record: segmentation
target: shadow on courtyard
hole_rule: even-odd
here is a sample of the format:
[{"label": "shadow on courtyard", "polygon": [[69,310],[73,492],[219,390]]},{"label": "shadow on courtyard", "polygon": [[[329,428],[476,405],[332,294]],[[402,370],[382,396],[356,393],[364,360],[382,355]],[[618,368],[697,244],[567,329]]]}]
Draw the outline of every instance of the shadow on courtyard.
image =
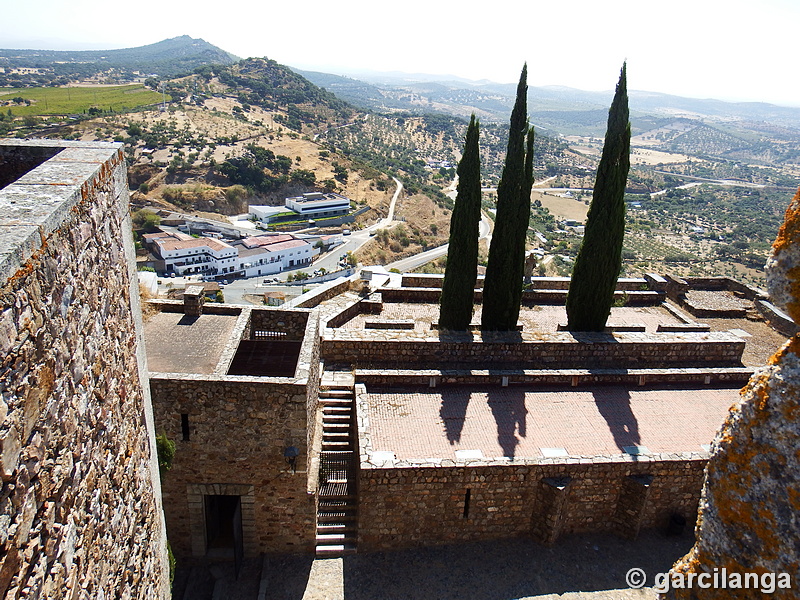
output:
[{"label": "shadow on courtyard", "polygon": [[617,446],[621,450],[627,446],[638,446],[641,441],[638,425],[638,421],[631,408],[631,395],[627,389],[615,387],[596,389],[592,392],[597,410],[605,420]]},{"label": "shadow on courtyard", "polygon": [[446,390],[442,392],[439,415],[443,423],[448,441],[452,445],[460,442],[471,394],[450,390]]},{"label": "shadow on courtyard", "polygon": [[521,390],[506,389],[502,391],[490,391],[487,396],[487,403],[491,411],[497,426],[497,439],[505,457],[514,458],[516,447],[519,442],[517,435],[522,438],[527,437],[527,427],[526,420],[528,412],[525,402],[525,391]]},{"label": "shadow on courtyard", "polygon": [[677,537],[668,537],[657,531],[646,531],[634,542],[602,534],[564,536],[552,547],[546,547],[527,539],[469,543],[411,550],[354,555],[343,558],[344,600],[503,600],[569,592],[610,590],[626,588],[625,575],[630,568],[637,567],[645,569],[650,586],[656,573],[666,572],[675,561],[689,550],[694,540],[690,532]]}]

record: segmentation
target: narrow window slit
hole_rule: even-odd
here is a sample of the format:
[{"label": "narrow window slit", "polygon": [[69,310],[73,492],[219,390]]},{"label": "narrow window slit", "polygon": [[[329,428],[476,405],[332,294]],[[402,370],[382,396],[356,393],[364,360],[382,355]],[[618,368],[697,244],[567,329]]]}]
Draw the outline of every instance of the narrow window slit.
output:
[{"label": "narrow window slit", "polygon": [[181,414],[181,425],[182,437],[183,441],[190,441],[189,415],[184,413],[185,414]]}]

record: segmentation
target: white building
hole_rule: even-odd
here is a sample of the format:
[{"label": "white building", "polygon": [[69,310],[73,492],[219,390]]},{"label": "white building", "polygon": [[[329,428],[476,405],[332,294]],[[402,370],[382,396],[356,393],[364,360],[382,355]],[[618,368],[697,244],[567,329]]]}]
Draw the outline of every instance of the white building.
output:
[{"label": "white building", "polygon": [[250,237],[235,243],[234,247],[238,250],[237,274],[246,277],[274,274],[282,271],[310,265],[314,257],[320,252],[306,241],[296,238],[288,233],[279,235],[267,235]]},{"label": "white building", "polygon": [[302,216],[311,218],[330,217],[348,214],[350,207],[350,200],[347,198],[338,194],[332,193],[313,192],[304,194],[298,197],[286,198],[285,202],[285,206]]},{"label": "white building", "polygon": [[263,222],[269,222],[279,215],[294,212],[299,219],[306,218],[321,218],[347,215],[350,210],[350,201],[347,197],[333,193],[314,192],[303,194],[302,196],[286,198],[284,207],[257,205],[250,205],[247,212]]},{"label": "white building", "polygon": [[214,275],[232,273],[236,270],[238,253],[235,248],[223,241],[211,238],[199,238],[181,239],[177,236],[165,236],[152,239],[155,250],[164,262],[164,271],[169,272],[174,272],[179,275],[198,274]]},{"label": "white building", "polygon": [[180,233],[159,233],[144,235],[145,240],[164,263],[155,268],[166,273],[174,272],[179,275],[199,274],[213,276],[226,275],[248,277],[278,273],[284,270],[308,266],[319,252],[310,242],[288,234],[270,234],[250,237],[229,244],[221,240],[207,237],[196,238]]},{"label": "white building", "polygon": [[259,220],[263,222],[270,222],[273,218],[279,214],[286,213],[287,211],[286,207],[277,206],[255,205],[249,205],[248,210],[248,214],[255,216]]}]

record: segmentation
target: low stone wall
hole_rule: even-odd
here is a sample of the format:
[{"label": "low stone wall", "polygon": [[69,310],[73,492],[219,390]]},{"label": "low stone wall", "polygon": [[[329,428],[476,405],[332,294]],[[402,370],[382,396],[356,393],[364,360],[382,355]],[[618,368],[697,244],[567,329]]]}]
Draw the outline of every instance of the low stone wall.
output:
[{"label": "low stone wall", "polygon": [[757,300],[756,306],[769,324],[780,333],[788,337],[792,337],[798,333],[800,329],[788,315],[767,301]]},{"label": "low stone wall", "polygon": [[51,158],[0,191],[0,479],[0,598],[168,598],[169,592],[167,555],[153,424],[141,332],[141,318],[122,144],[32,140],[1,140],[0,154],[9,161],[19,152],[24,163],[32,154]]},{"label": "low stone wall", "polygon": [[[422,274],[406,273],[402,275],[401,286],[405,288],[442,288],[444,275],[440,274]],[[571,279],[567,277],[531,277],[531,287],[538,290],[568,290]],[[616,290],[623,291],[648,291],[651,281],[645,278],[621,278],[617,280]],[[482,289],[485,276],[478,276],[475,285],[476,289]]]},{"label": "low stone wall", "polygon": [[[417,287],[383,288],[379,290],[385,302],[396,303],[438,303],[441,295],[441,287]],[[567,289],[534,288],[525,290],[522,295],[522,304],[527,306],[536,305],[562,305],[566,302]],[[617,290],[614,296],[615,300],[625,301],[626,305],[653,306],[662,303],[666,297],[665,292],[644,290]],[[483,289],[476,289],[474,293],[474,303],[478,304],[482,303]]]},{"label": "low stone wall", "polygon": [[[529,535],[546,543],[552,543],[565,533],[612,531],[634,538],[640,528],[665,528],[673,514],[679,514],[689,522],[694,521],[700,496],[706,457],[698,453],[672,460],[654,458],[636,461],[631,457],[598,462],[598,458],[562,459],[562,464],[524,464],[441,466],[421,466],[401,468],[361,468],[359,480],[359,549],[371,551]],[[642,475],[652,477],[645,503],[624,495],[627,478]],[[567,479],[560,501],[544,502],[548,478]],[[616,514],[619,506],[639,508],[622,523]]]},{"label": "low stone wall", "polygon": [[338,328],[357,316],[363,314],[370,314],[381,315],[383,304],[382,298],[380,294],[374,294],[367,298],[361,299],[354,301],[343,310],[332,317],[326,322],[325,327],[334,328]]},{"label": "low stone wall", "polygon": [[[242,311],[244,307],[240,305],[224,304],[209,302],[203,304],[203,314],[228,315],[239,315]],[[158,311],[172,313],[181,313],[185,312],[184,300],[152,299],[147,303]]]},{"label": "low stone wall", "polygon": [[542,334],[534,337],[511,333],[479,336],[468,333],[450,333],[409,339],[409,333],[374,332],[336,329],[326,331],[322,341],[322,356],[327,364],[356,364],[366,368],[384,365],[429,368],[445,364],[452,368],[469,365],[497,368],[516,366],[523,368],[618,368],[622,366],[664,368],[687,367],[739,367],[745,344],[743,340],[727,332],[693,333],[565,333]]},{"label": "low stone wall", "polygon": [[349,290],[352,284],[351,279],[348,277],[320,286],[313,290],[300,296],[284,305],[285,307],[308,308],[312,308],[329,299],[337,296]]}]

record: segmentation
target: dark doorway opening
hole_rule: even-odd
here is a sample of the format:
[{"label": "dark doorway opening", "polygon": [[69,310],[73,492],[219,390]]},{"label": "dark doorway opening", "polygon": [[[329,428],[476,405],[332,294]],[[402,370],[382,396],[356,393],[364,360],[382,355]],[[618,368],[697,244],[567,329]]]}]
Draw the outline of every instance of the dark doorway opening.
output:
[{"label": "dark doorway opening", "polygon": [[231,557],[238,558],[241,552],[242,534],[241,509],[241,497],[233,495],[206,495],[205,500],[207,554],[219,557]]}]

